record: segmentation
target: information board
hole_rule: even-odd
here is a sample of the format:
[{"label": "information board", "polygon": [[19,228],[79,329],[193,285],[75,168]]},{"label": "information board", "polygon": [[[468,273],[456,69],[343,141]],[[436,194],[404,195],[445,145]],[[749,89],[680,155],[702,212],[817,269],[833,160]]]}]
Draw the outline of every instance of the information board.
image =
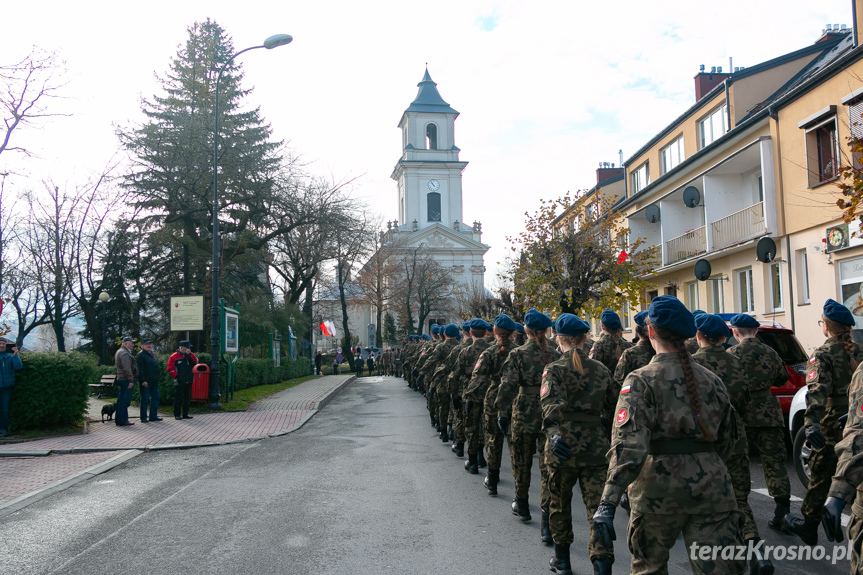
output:
[{"label": "information board", "polygon": [[170,301],[170,327],[171,331],[202,331],[204,328],[204,295],[189,295],[187,296],[171,296]]},{"label": "information board", "polygon": [[238,338],[238,315],[232,312],[225,310],[225,331],[224,335],[225,347],[224,351],[227,353],[236,353],[239,351]]}]

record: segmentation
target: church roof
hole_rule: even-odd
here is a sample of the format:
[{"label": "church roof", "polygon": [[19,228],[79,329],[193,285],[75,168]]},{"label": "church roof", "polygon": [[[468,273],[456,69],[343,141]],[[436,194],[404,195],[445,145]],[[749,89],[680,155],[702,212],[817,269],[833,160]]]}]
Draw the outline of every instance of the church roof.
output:
[{"label": "church roof", "polygon": [[436,87],[437,85],[431,78],[427,68],[426,69],[423,78],[418,85],[419,89],[416,97],[409,107],[404,112],[424,112],[460,114],[446,103],[442,98]]}]

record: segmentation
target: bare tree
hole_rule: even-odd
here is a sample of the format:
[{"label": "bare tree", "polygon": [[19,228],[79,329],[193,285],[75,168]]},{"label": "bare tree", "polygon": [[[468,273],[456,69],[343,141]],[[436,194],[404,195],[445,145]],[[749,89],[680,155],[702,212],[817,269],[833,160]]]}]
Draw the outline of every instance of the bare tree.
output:
[{"label": "bare tree", "polygon": [[392,297],[393,289],[393,282],[396,268],[393,245],[383,245],[383,232],[376,234],[373,253],[358,273],[356,282],[361,300],[376,309],[376,338],[378,342],[383,342],[383,315]]},{"label": "bare tree", "polygon": [[428,254],[426,246],[423,244],[410,248],[398,259],[396,267],[397,281],[393,297],[402,316],[402,322],[408,332],[422,333],[422,327],[426,319],[433,311],[450,313],[453,303],[451,289],[454,283],[450,268],[444,267]]},{"label": "bare tree", "polygon": [[465,320],[476,317],[491,319],[504,312],[501,300],[495,297],[480,283],[471,283],[454,290],[455,304],[458,316]]},{"label": "bare tree", "polygon": [[66,83],[64,78],[65,70],[65,63],[56,52],[46,52],[34,47],[23,60],[14,64],[0,66],[0,112],[3,116],[4,130],[0,138],[0,154],[7,152],[19,152],[29,156],[31,152],[24,147],[12,145],[12,135],[19,128],[35,123],[42,118],[68,115],[48,112],[47,102],[58,97],[58,92]]}]

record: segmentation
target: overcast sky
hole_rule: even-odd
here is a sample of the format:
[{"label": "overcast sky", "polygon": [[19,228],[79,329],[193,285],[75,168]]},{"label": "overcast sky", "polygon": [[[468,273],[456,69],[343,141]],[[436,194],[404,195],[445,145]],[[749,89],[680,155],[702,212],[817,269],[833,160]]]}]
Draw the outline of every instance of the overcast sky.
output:
[{"label": "overcast sky", "polygon": [[155,0],[144,3],[43,1],[5,13],[0,45],[0,64],[10,64],[27,54],[31,45],[60,52],[68,68],[69,83],[51,109],[72,116],[45,120],[39,129],[25,128],[15,139],[39,155],[29,159],[3,154],[0,166],[27,174],[13,183],[18,188],[40,188],[40,180],[48,177],[71,188],[104,166],[119,151],[114,126],[141,122],[140,99],[160,93],[155,75],[164,76],[191,23],[213,18],[233,37],[235,50],[260,44],[270,34],[291,33],[295,42],[272,51],[253,51],[239,57],[246,73],[245,86],[255,88],[246,103],[260,106],[277,139],[283,139],[310,164],[310,171],[339,182],[356,177],[353,194],[366,200],[384,221],[397,217],[396,183],[389,178],[402,150],[398,120],[415,96],[426,65],[443,98],[462,115],[456,120],[456,143],[467,166],[464,173],[464,222],[482,221],[484,242],[492,247],[486,256],[486,284],[493,287],[508,236],[519,233],[525,210],[535,211],[539,200],[594,186],[597,163],[624,160],[694,102],[694,81],[699,66],[750,66],[813,44],[828,23],[852,25],[851,0],[730,0],[713,5],[687,1],[535,2],[472,0],[427,2],[329,1],[237,1]]}]

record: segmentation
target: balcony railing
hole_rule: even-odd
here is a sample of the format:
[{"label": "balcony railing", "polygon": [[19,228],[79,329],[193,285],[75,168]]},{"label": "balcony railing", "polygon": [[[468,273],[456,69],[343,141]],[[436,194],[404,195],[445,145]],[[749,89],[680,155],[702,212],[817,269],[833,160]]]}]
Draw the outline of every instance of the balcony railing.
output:
[{"label": "balcony railing", "polygon": [[713,239],[713,249],[718,249],[753,238],[765,232],[764,203],[760,202],[716,221],[711,224]]},{"label": "balcony railing", "polygon": [[707,248],[706,233],[706,227],[703,226],[687,232],[680,236],[671,239],[666,242],[666,265],[670,265],[679,261],[705,253]]}]

